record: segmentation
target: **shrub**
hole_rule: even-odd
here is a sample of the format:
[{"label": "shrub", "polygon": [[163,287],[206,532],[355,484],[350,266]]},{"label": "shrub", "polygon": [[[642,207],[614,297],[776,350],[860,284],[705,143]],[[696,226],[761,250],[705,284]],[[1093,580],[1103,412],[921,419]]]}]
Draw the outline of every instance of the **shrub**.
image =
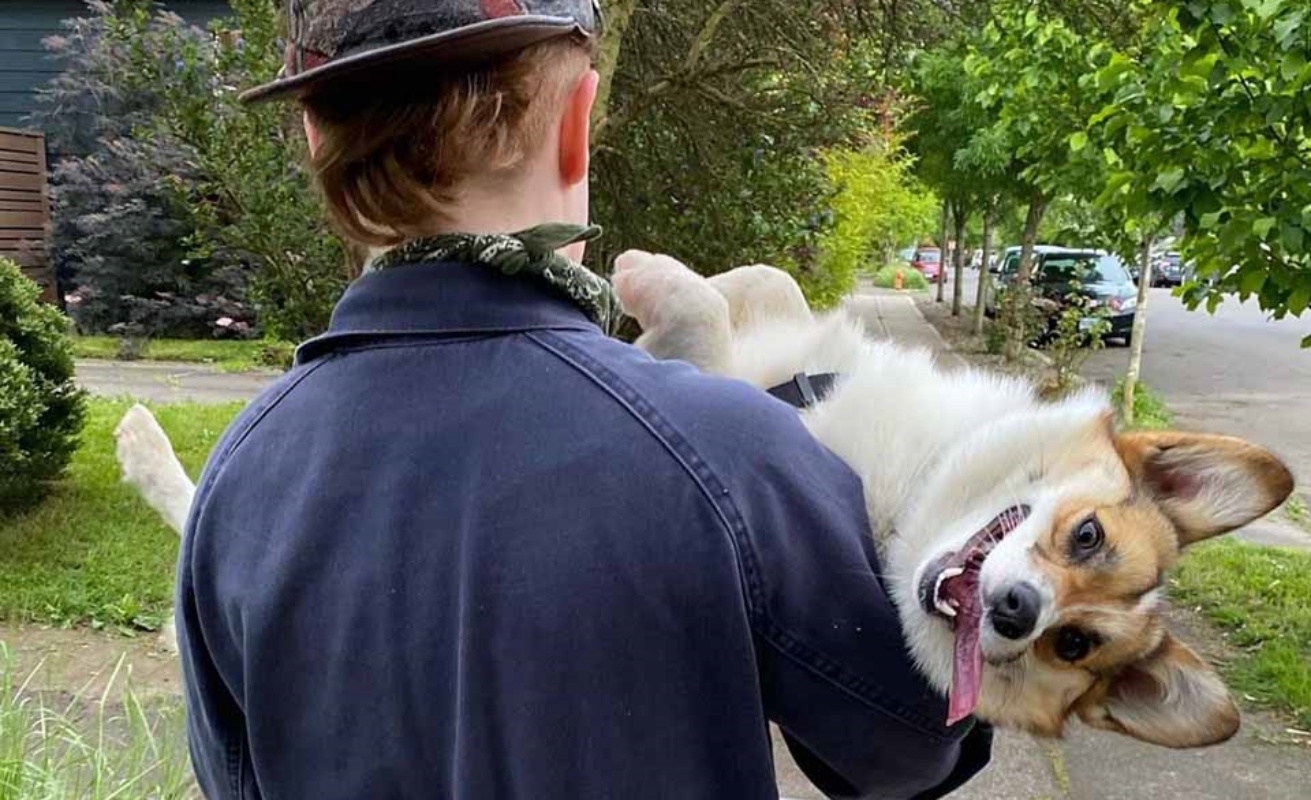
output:
[{"label": "shrub", "polygon": [[1064,304],[1049,321],[1048,332],[1042,337],[1052,361],[1053,375],[1052,387],[1056,396],[1062,396],[1073,390],[1080,382],[1079,372],[1092,352],[1104,347],[1104,338],[1111,328],[1105,309],[1093,307],[1088,299],[1077,292],[1077,287],[1066,296]]},{"label": "shrub", "polygon": [[[88,17],[66,21],[64,34],[47,38],[46,47],[65,69],[41,92],[33,121],[47,132],[50,151],[58,156],[51,177],[53,251],[66,287],[70,314],[83,332],[142,337],[160,336],[191,337],[254,335],[255,309],[246,299],[244,274],[218,259],[190,258],[188,242],[195,236],[195,224],[174,188],[201,180],[195,148],[162,131],[147,133],[164,107],[165,89],[203,94],[213,77],[178,56],[206,48],[210,36],[169,13],[152,14],[149,4],[131,0],[114,4],[91,1]],[[243,322],[239,327],[215,325],[223,317]]]},{"label": "shrub", "polygon": [[322,331],[346,281],[345,253],[329,230],[302,164],[304,140],[287,109],[277,104],[247,109],[237,103],[239,89],[269,80],[280,66],[276,5],[265,0],[232,0],[234,18],[205,32],[143,0],[113,2],[90,2],[88,18],[66,22],[67,33],[47,39],[46,46],[66,69],[43,92],[35,121],[51,133],[52,148],[66,157],[53,170],[53,240],[62,271],[70,278],[72,315],[85,332],[143,336],[254,338],[267,331],[277,338],[302,339]]},{"label": "shrub", "polygon": [[36,502],[50,483],[61,475],[73,455],[84,418],[84,397],[73,381],[73,357],[63,315],[38,301],[39,288],[22,274],[18,266],[8,259],[0,259],[0,513],[6,513]]},{"label": "shrub", "polygon": [[838,150],[827,153],[824,162],[827,175],[835,190],[832,201],[834,224],[820,239],[820,262],[825,280],[814,287],[802,283],[814,305],[832,305],[850,290],[861,265],[867,263],[875,253],[888,251],[899,242],[910,239],[931,227],[935,200],[911,175],[912,161],[901,148],[895,134],[889,134],[886,141],[873,141],[860,150]]},{"label": "shrub", "polygon": [[930,285],[924,275],[917,270],[905,264],[891,264],[884,267],[873,275],[873,283],[880,288],[891,289],[896,288],[896,277],[899,271],[902,276],[902,288],[906,290],[917,291],[927,290]]}]

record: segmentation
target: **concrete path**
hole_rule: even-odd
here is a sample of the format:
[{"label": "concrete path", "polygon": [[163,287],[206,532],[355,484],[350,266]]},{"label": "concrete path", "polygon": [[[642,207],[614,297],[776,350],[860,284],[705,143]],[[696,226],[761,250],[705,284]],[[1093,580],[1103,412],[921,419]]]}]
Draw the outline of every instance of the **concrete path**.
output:
[{"label": "concrete path", "polygon": [[205,365],[172,362],[79,360],[75,365],[78,384],[94,394],[106,396],[129,396],[139,399],[162,403],[188,401],[207,403],[219,403],[252,399],[279,375],[275,372],[226,373]]},{"label": "concrete path", "polygon": [[953,352],[937,330],[923,318],[911,295],[880,290],[869,286],[863,286],[845,302],[848,311],[863,320],[868,331],[877,337],[890,338],[904,345],[924,348],[934,352],[941,364],[953,366],[965,363],[963,358]]}]

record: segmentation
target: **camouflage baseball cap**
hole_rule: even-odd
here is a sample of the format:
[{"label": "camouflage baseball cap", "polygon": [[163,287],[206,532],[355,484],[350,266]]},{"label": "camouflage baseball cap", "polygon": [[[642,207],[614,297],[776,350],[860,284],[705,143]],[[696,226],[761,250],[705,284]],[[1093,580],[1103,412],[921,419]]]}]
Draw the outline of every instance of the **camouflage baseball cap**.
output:
[{"label": "camouflage baseball cap", "polygon": [[363,84],[378,73],[422,67],[468,67],[559,36],[572,35],[591,37],[598,33],[601,17],[599,0],[288,0],[289,37],[284,66],[276,80],[242,93],[241,100],[247,102],[303,97],[323,89],[357,81]]}]

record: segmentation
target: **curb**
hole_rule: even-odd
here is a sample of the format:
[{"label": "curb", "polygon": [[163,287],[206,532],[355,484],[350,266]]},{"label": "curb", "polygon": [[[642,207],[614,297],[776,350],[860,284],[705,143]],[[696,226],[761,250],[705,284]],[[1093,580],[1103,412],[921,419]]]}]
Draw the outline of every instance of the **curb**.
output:
[{"label": "curb", "polygon": [[[923,324],[932,332],[944,351],[956,354],[956,350],[952,344],[942,336],[941,332],[928,320],[920,309],[918,304],[912,300],[910,305]],[[957,356],[965,360],[964,356]]]}]

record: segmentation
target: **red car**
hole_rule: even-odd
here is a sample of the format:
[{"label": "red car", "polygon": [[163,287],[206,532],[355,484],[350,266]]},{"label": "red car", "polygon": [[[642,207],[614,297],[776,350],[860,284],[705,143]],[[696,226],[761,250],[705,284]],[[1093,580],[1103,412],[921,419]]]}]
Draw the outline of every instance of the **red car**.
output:
[{"label": "red car", "polygon": [[922,274],[932,284],[938,282],[941,278],[945,283],[945,273],[942,263],[942,254],[940,249],[936,247],[922,247],[917,248],[911,262],[911,266]]}]

